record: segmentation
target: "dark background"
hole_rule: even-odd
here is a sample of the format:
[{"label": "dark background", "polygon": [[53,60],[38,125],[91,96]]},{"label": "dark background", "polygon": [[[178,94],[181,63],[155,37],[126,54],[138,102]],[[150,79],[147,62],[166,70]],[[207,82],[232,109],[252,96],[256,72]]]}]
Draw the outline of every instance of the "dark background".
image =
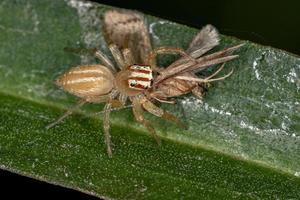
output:
[{"label": "dark background", "polygon": [[[134,0],[129,1],[121,0],[116,1],[102,0],[97,0],[97,2],[119,7],[138,10],[151,15],[157,16],[197,28],[200,28],[204,25],[210,23],[217,27],[222,34],[235,36],[241,39],[254,41],[254,42],[279,48],[300,55],[300,0],[287,0],[283,1],[259,0],[244,1],[240,0],[215,1],[209,0],[204,1],[200,0],[189,1],[187,0],[160,1]],[[0,171],[0,193],[1,199],[12,199],[13,197],[32,198],[43,198],[59,199],[63,197],[68,197],[71,199],[97,199],[73,190],[56,186],[1,170]],[[1,198],[5,196],[9,196],[6,198]]]},{"label": "dark background", "polygon": [[101,3],[119,7],[138,10],[148,14],[156,16],[187,25],[192,27],[199,28],[207,24],[213,24],[222,34],[226,35],[235,36],[241,39],[248,40],[258,43],[271,46],[289,51],[294,53],[300,55],[300,0],[287,0],[283,1],[271,0],[218,0],[179,0],[165,1],[133,0],[129,1],[119,0],[94,0]]}]

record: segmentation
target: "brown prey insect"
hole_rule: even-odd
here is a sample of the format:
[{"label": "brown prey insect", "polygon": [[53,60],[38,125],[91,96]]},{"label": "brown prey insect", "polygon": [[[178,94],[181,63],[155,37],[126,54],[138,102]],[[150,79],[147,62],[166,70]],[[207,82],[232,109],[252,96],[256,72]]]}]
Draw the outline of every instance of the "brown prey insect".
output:
[{"label": "brown prey insect", "polygon": [[[61,87],[66,91],[80,98],[78,104],[69,110],[62,116],[54,122],[48,125],[47,128],[51,128],[60,122],[78,108],[87,103],[106,103],[104,109],[103,129],[105,137],[105,142],[107,146],[107,153],[111,157],[112,153],[109,129],[110,129],[109,117],[112,109],[118,107],[124,107],[128,99],[130,100],[134,116],[137,121],[145,126],[159,144],[160,140],[151,124],[144,118],[143,113],[145,110],[156,116],[160,117],[173,122],[183,127],[184,126],[177,117],[155,105],[155,101],[170,103],[169,98],[192,92],[197,96],[201,97],[203,84],[208,82],[225,79],[230,73],[223,77],[212,79],[223,68],[224,64],[212,75],[203,79],[197,77],[195,73],[212,65],[224,63],[237,57],[237,55],[230,55],[234,50],[240,47],[240,45],[226,49],[222,51],[208,55],[201,56],[219,43],[218,32],[210,25],[206,26],[195,38],[186,52],[179,48],[161,47],[152,50],[149,34],[142,15],[136,12],[120,10],[112,10],[105,13],[103,23],[103,28],[109,45],[109,49],[114,59],[115,64],[104,54],[99,49],[92,49],[94,56],[100,60],[103,64],[83,65],[72,68],[57,79],[56,84]],[[183,57],[166,68],[161,68],[156,66],[156,56],[159,54],[179,54]]]}]

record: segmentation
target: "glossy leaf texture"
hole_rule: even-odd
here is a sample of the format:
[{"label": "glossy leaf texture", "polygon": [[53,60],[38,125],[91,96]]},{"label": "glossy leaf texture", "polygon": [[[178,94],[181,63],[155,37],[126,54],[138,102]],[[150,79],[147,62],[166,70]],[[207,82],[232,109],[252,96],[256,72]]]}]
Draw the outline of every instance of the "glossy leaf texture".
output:
[{"label": "glossy leaf texture", "polygon": [[[245,42],[247,44],[236,52],[241,57],[228,63],[222,73],[226,74],[233,68],[234,74],[224,81],[214,82],[201,102],[189,94],[178,99],[178,105],[161,105],[166,109],[176,114],[189,126],[188,130],[183,130],[172,124],[147,114],[163,139],[163,144],[159,148],[142,125],[135,122],[130,108],[112,113],[112,139],[114,146],[114,154],[112,160],[106,155],[102,132],[102,115],[90,115],[103,109],[103,105],[91,105],[85,107],[54,128],[46,131],[45,126],[57,118],[69,107],[75,103],[76,99],[60,90],[54,84],[55,78],[66,70],[77,65],[99,63],[93,57],[86,55],[77,55],[64,51],[64,47],[98,47],[110,56],[101,31],[101,18],[106,10],[114,8],[90,2],[75,0],[14,1],[1,0],[0,8],[0,168],[45,181],[78,190],[107,199],[286,199],[300,199],[300,79],[300,61],[299,57],[280,50],[224,36],[218,49]],[[154,46],[173,46],[186,48],[198,30],[146,15],[152,41]],[[160,57],[159,64],[167,66],[175,57]],[[213,72],[217,68],[210,68],[205,73]]]}]

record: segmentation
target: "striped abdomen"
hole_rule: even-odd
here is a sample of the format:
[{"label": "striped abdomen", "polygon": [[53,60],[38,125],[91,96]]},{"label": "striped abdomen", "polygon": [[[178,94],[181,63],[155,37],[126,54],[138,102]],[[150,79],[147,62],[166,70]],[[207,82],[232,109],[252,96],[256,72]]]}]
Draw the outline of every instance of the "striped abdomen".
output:
[{"label": "striped abdomen", "polygon": [[152,70],[150,66],[142,65],[132,65],[127,69],[130,71],[130,75],[128,79],[128,82],[129,88],[140,90],[144,90],[151,87],[153,79]]},{"label": "striped abdomen", "polygon": [[87,99],[98,96],[104,95],[110,92],[114,85],[114,77],[111,71],[104,66],[100,65],[83,65],[85,66],[80,66],[72,68],[64,74],[58,78],[56,82],[58,86],[61,86],[62,88],[70,93],[82,98]]}]

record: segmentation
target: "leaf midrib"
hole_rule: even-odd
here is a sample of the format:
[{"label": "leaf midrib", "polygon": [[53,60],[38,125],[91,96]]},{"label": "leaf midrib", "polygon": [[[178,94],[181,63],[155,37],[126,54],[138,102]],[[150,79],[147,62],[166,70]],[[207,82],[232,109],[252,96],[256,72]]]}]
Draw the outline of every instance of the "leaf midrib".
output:
[{"label": "leaf midrib", "polygon": [[[223,155],[232,159],[248,163],[260,167],[267,168],[277,173],[281,173],[286,174],[290,176],[294,176],[288,169],[275,167],[272,166],[267,163],[257,160],[246,159],[242,157],[235,155],[222,152],[217,149],[213,148],[210,144],[210,146],[206,146],[202,144],[192,144],[184,142],[177,140],[173,139],[176,137],[166,137],[162,135],[159,136],[165,140],[170,140],[168,141],[179,143],[177,144],[187,145],[194,148],[201,149],[207,151],[211,151],[219,155]],[[46,101],[42,101],[40,102],[28,97],[20,96],[11,93],[7,91],[0,91],[0,96],[9,96],[18,99],[45,107],[55,110],[62,110],[63,112],[63,107],[57,106],[51,102]],[[128,128],[134,132],[138,133],[142,133],[143,135],[147,135],[151,139],[149,135],[146,130],[145,130],[141,127],[142,128],[137,127],[139,126],[131,125],[128,127],[126,123],[120,123],[119,119],[117,124],[117,119],[112,119],[111,122],[114,126],[122,127],[126,126],[127,130]],[[99,120],[98,118],[91,116],[88,115],[84,112],[80,111],[76,111],[75,114],[83,116],[86,118],[90,118],[92,119]],[[23,117],[27,117],[29,116],[25,116]]]}]

